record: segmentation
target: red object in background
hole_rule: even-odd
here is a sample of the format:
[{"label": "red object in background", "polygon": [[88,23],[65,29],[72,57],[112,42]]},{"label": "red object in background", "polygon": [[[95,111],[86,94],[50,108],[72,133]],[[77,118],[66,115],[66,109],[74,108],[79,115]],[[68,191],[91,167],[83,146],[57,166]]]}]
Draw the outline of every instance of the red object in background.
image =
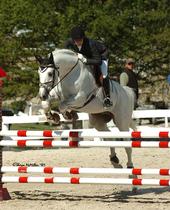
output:
[{"label": "red object in background", "polygon": [[7,77],[7,73],[0,67],[0,78],[5,77]]},{"label": "red object in background", "polygon": [[0,87],[4,86],[3,85],[3,79],[1,81],[1,78],[3,78],[7,77],[5,78],[9,79],[7,73],[4,71],[2,67],[0,67]]}]

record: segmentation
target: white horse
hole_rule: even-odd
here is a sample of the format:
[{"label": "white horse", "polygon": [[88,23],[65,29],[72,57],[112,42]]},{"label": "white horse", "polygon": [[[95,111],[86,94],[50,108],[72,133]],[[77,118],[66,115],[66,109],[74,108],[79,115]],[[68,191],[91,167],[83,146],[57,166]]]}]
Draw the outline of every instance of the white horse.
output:
[{"label": "white horse", "polygon": [[[120,131],[129,131],[130,127],[134,129],[134,125],[132,119],[132,114],[134,106],[134,93],[132,89],[128,87],[121,87],[118,83],[114,81],[110,81],[111,99],[113,106],[106,111],[103,106],[103,101],[104,97],[102,87],[97,86],[93,73],[93,69],[88,65],[83,64],[78,58],[77,54],[70,50],[62,49],[55,49],[48,58],[44,59],[41,57],[36,57],[40,64],[39,70],[38,70],[40,81],[39,95],[42,100],[42,104],[46,112],[50,110],[50,104],[51,100],[55,99],[60,102],[59,108],[61,113],[72,110],[81,112],[85,112],[89,114],[89,120],[90,126],[95,128],[100,131],[109,131],[106,123],[112,119]],[[122,167],[117,156],[116,157],[115,148],[111,148],[110,160],[114,167]],[[132,148],[125,148],[127,155],[127,167],[133,167],[132,158]]]}]

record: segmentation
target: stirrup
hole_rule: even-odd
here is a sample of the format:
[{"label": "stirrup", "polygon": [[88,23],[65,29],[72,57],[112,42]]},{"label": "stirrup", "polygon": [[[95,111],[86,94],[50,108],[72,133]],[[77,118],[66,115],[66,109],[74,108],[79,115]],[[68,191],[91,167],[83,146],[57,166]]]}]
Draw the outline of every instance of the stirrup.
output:
[{"label": "stirrup", "polygon": [[112,102],[111,102],[109,97],[107,97],[105,98],[103,104],[105,109],[106,108],[111,107],[113,105]]}]

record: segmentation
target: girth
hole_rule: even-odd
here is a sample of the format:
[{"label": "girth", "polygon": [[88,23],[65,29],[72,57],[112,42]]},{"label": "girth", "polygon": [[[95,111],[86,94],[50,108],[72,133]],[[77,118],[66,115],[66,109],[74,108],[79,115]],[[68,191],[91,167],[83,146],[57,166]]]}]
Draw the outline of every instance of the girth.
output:
[{"label": "girth", "polygon": [[95,97],[95,95],[93,93],[89,98],[82,106],[78,107],[74,107],[74,108],[79,109],[84,107],[92,101]]}]

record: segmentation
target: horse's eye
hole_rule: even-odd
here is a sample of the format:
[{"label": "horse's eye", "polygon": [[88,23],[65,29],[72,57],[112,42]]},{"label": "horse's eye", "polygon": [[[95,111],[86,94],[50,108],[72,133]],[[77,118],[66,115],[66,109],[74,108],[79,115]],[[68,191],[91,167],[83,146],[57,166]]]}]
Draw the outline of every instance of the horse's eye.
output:
[{"label": "horse's eye", "polygon": [[53,76],[51,71],[50,73],[49,71],[48,76],[51,77]]}]

